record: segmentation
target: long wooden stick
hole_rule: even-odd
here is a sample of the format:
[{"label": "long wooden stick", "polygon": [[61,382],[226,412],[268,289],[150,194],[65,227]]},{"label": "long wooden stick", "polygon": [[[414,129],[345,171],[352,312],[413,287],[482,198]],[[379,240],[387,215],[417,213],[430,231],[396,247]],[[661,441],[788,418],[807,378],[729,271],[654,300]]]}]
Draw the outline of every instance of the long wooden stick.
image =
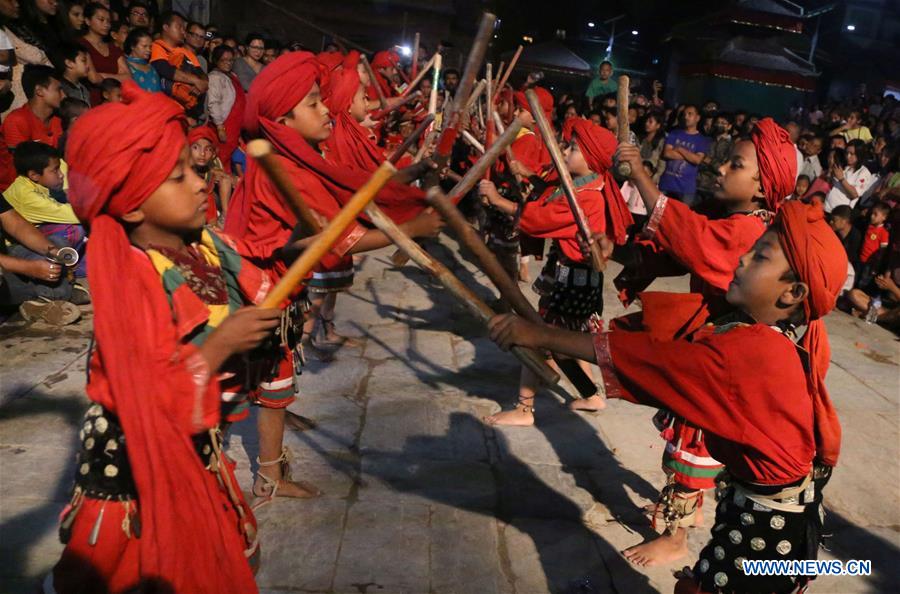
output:
[{"label": "long wooden stick", "polygon": [[494,100],[498,97],[500,93],[506,84],[520,57],[524,49],[524,45],[519,45],[508,66],[496,88]]},{"label": "long wooden stick", "polygon": [[269,308],[277,308],[295,289],[330,249],[348,227],[374,198],[393,176],[397,170],[386,160],[372,175],[368,181],[358,190],[311,244],[290,267],[285,274],[264,300],[260,307]]},{"label": "long wooden stick", "polygon": [[483,154],[485,153],[485,147],[467,130],[463,130],[461,133],[462,138],[471,146],[479,152]]},{"label": "long wooden stick", "polygon": [[442,57],[439,53],[435,55],[435,59],[433,67],[433,75],[432,86],[429,99],[428,113],[436,116],[437,97],[442,65]]},{"label": "long wooden stick", "polygon": [[402,95],[400,96],[403,100],[391,106],[375,111],[370,114],[371,119],[378,120],[393,113],[412,102],[420,98],[421,93],[416,92],[409,95]]},{"label": "long wooden stick", "polygon": [[463,111],[470,112],[484,91],[486,86],[485,80],[480,80],[475,87],[466,104]]},{"label": "long wooden stick", "polygon": [[396,164],[417,140],[432,124],[435,117],[433,114],[428,114],[412,133],[406,138],[404,140],[391,156],[389,160],[392,164]]},{"label": "long wooden stick", "polygon": [[427,75],[429,71],[434,64],[438,54],[435,54],[423,67],[404,90],[401,96],[405,96],[412,92]]},{"label": "long wooden stick", "polygon": [[[485,82],[486,80],[486,94],[485,135],[484,142],[485,148],[490,148],[493,142],[494,138],[495,125],[493,119],[492,85],[493,70],[492,63],[488,62],[485,67],[486,71]],[[491,180],[490,169],[485,172],[485,180]]]},{"label": "long wooden stick", "polygon": [[381,109],[385,110],[387,105],[383,90],[380,85],[378,80],[375,75],[370,63],[364,54],[360,56],[360,60],[363,64],[373,86],[375,87]]},{"label": "long wooden stick", "polygon": [[[629,125],[628,114],[630,99],[630,78],[626,75],[621,75],[618,81],[617,104],[617,136],[619,144],[631,142],[630,123]],[[630,177],[632,173],[630,163],[626,162],[619,162],[616,167],[619,174],[624,177]]]},{"label": "long wooden stick", "polygon": [[[520,316],[534,323],[543,324],[543,319],[521,291],[518,284],[511,278],[493,252],[486,246],[473,227],[469,224],[450,198],[441,192],[439,188],[435,187],[428,190],[427,201],[442,217],[450,228],[454,231],[461,244],[474,255],[480,264],[481,269],[499,291],[502,296]],[[583,397],[588,397],[596,394],[597,389],[592,379],[588,377],[574,360],[554,357],[562,370]]]},{"label": "long wooden stick", "polygon": [[[384,233],[411,259],[423,269],[431,274],[456,298],[473,314],[486,324],[495,314],[475,293],[455,277],[449,269],[440,262],[433,258],[408,236],[374,204],[369,204],[366,208],[366,212],[371,222]],[[512,352],[521,362],[538,376],[544,383],[553,384],[558,382],[559,376],[550,368],[542,357],[535,351],[513,346]]]},{"label": "long wooden stick", "polygon": [[[414,41],[412,53],[412,59],[410,71],[410,75],[414,80],[418,72],[418,60],[420,48],[420,33],[416,32],[414,37]],[[422,69],[427,71],[427,68]]]},{"label": "long wooden stick", "polygon": [[294,212],[305,236],[316,235],[322,231],[320,224],[302,197],[300,191],[288,177],[284,170],[280,167],[272,150],[272,146],[268,141],[261,139],[251,140],[247,145],[247,153],[256,160]]},{"label": "long wooden stick", "polygon": [[545,145],[550,153],[553,162],[559,176],[560,182],[582,240],[590,246],[592,265],[597,272],[605,270],[605,261],[601,253],[599,245],[593,241],[592,234],[586,218],[578,202],[571,176],[567,168],[557,140],[541,107],[538,97],[533,89],[528,89],[526,95],[531,113],[539,127]]}]

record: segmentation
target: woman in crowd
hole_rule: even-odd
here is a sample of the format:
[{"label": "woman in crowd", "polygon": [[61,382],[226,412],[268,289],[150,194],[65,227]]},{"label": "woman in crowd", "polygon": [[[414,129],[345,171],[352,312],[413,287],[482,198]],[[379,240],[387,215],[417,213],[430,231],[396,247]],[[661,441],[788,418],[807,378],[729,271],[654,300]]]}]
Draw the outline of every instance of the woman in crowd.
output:
[{"label": "woman in crowd", "polygon": [[213,50],[211,57],[212,70],[209,74],[209,88],[207,94],[207,110],[212,124],[215,128],[220,142],[219,156],[226,172],[231,172],[231,154],[238,148],[245,103],[245,93],[239,79],[232,71],[237,53],[227,45],[220,45]]},{"label": "woman in crowd", "polygon": [[78,42],[88,50],[91,64],[89,79],[91,83],[91,99],[92,105],[98,105],[103,102],[102,91],[99,85],[103,79],[112,78],[122,81],[131,78],[125,57],[122,50],[107,41],[112,23],[109,9],[98,3],[90,3],[85,10],[85,17],[88,30]]},{"label": "woman in crowd", "polygon": [[69,41],[75,41],[84,34],[85,21],[84,14],[84,4],[83,0],[60,0],[58,9],[56,15],[57,27],[63,37]]},{"label": "woman in crowd", "polygon": [[848,145],[846,151],[846,166],[841,168],[839,163],[830,164],[829,171],[831,178],[832,187],[826,196],[825,207],[826,212],[830,213],[835,207],[844,204],[853,207],[875,181],[875,177],[863,163],[867,161],[869,152],[867,144],[860,140],[851,140]]},{"label": "woman in crowd", "polygon": [[27,101],[22,85],[22,76],[25,66],[29,64],[52,66],[42,42],[20,17],[20,9],[17,2],[0,2],[0,25],[9,38],[15,53],[15,62],[11,69],[11,86],[12,100],[8,107],[2,114],[4,118],[7,113],[24,105]]},{"label": "woman in crowd", "polygon": [[58,11],[58,0],[25,0],[20,3],[23,20],[41,42],[45,51],[51,54],[59,47],[63,40],[55,21],[55,17]]},{"label": "woman in crowd", "polygon": [[127,64],[132,77],[143,90],[150,92],[161,92],[161,80],[156,70],[150,65],[149,60],[151,52],[152,37],[147,29],[137,28],[127,35],[124,45]]},{"label": "woman in crowd", "polygon": [[652,178],[656,184],[665,169],[665,162],[662,158],[662,154],[665,147],[665,132],[662,127],[662,116],[656,111],[648,113],[644,121],[644,135],[641,141],[640,147],[641,157],[643,161],[651,162],[653,171]]}]

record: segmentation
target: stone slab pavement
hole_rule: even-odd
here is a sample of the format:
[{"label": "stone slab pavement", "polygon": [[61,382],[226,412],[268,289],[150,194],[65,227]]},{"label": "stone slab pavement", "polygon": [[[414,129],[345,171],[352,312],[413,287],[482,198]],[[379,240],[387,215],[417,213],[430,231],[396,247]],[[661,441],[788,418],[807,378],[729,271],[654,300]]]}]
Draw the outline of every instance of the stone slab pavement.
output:
[{"label": "stone slab pavement", "polygon": [[[342,349],[332,364],[310,362],[302,377],[302,396],[292,409],[319,422],[316,430],[287,433],[294,474],[323,487],[324,496],[314,501],[277,500],[259,511],[263,553],[258,582],[266,593],[427,594],[536,594],[550,592],[671,592],[677,567],[635,569],[618,552],[652,533],[639,508],[653,500],[664,479],[658,466],[663,444],[649,421],[654,411],[616,401],[598,415],[575,415],[562,406],[574,391],[567,385],[541,393],[537,401],[536,427],[487,429],[479,418],[514,403],[519,365],[485,338],[481,329],[448,293],[415,268],[391,269],[387,249],[362,257],[353,291],[338,298],[339,330],[356,338],[357,345]],[[86,307],[84,321],[62,330],[10,321],[0,331],[0,593],[30,593],[61,553],[55,524],[70,489],[79,420],[87,402],[84,393],[85,356],[90,340],[90,309]],[[824,558],[873,560],[873,575],[866,577],[822,577],[813,584],[813,593],[900,592],[900,440],[898,436],[898,342],[892,334],[841,314],[827,318],[832,341],[832,366],[828,381],[845,429],[842,460],[826,493],[830,547]],[[230,430],[228,451],[237,462],[242,487],[249,489],[258,449],[255,423],[243,422]],[[428,248],[451,265],[462,280],[488,299],[494,296],[485,277],[457,256],[459,247],[448,237]],[[707,513],[707,528],[691,530],[690,545],[694,554],[704,545],[713,513]],[[607,290],[607,316],[622,313],[612,290]],[[654,288],[686,290],[684,278],[667,281]]]}]

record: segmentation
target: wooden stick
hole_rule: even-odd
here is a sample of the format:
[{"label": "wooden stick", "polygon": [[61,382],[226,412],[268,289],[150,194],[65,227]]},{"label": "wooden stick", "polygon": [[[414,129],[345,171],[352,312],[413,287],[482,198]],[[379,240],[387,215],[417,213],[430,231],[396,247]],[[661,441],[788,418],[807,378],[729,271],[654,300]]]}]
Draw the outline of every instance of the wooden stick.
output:
[{"label": "wooden stick", "polygon": [[429,71],[434,64],[438,54],[435,54],[423,67],[404,90],[401,96],[407,96],[413,89],[419,85],[422,80],[426,77]]},{"label": "wooden stick", "polygon": [[[475,293],[455,277],[449,269],[440,262],[433,258],[408,236],[374,204],[369,204],[366,208],[366,212],[371,222],[384,233],[411,259],[423,269],[432,275],[473,314],[486,324],[495,314]],[[547,364],[541,355],[532,350],[514,346],[511,351],[518,359],[544,382],[548,384],[558,383],[559,377]]]},{"label": "wooden stick", "polygon": [[269,308],[277,308],[295,289],[330,249],[348,227],[374,198],[393,176],[397,170],[386,160],[358,190],[311,244],[290,267],[285,274],[263,301],[260,307]]},{"label": "wooden stick", "polygon": [[370,114],[371,119],[378,120],[397,111],[399,109],[420,98],[422,93],[416,92],[405,96],[401,94],[402,101],[384,109],[380,109]]},{"label": "wooden stick", "polygon": [[526,95],[531,113],[539,127],[544,143],[549,151],[555,167],[559,176],[562,188],[583,241],[590,246],[592,265],[595,270],[601,273],[605,268],[605,261],[601,253],[599,245],[593,241],[592,234],[586,218],[578,202],[570,173],[566,167],[564,159],[557,140],[541,107],[538,97],[533,89],[528,89]]},{"label": "wooden stick", "polygon": [[396,164],[417,140],[431,125],[435,117],[433,114],[428,114],[412,133],[406,138],[390,157],[389,160],[392,164]]},{"label": "wooden stick", "polygon": [[467,113],[471,111],[475,105],[476,102],[484,91],[486,86],[485,80],[480,80],[475,87],[466,104],[464,108]]},{"label": "wooden stick", "polygon": [[[485,136],[484,143],[486,148],[489,148],[493,142],[494,136],[493,106],[492,98],[493,70],[492,63],[488,62],[485,67],[486,71],[485,82],[486,80],[486,92]],[[485,173],[484,179],[491,180],[490,168]]]},{"label": "wooden stick", "polygon": [[440,79],[440,75],[442,66],[442,57],[439,53],[435,55],[434,61],[432,86],[429,101],[428,113],[432,115],[436,115],[437,96]]},{"label": "wooden stick", "polygon": [[[442,217],[450,228],[454,231],[460,243],[474,255],[480,264],[481,269],[499,291],[502,296],[520,316],[533,323],[544,324],[543,319],[521,291],[518,284],[511,278],[495,255],[484,243],[479,235],[449,198],[436,186],[428,190],[427,201]],[[574,360],[554,357],[561,369],[583,397],[593,396],[597,391],[597,387]]]},{"label": "wooden stick", "polygon": [[495,78],[492,85],[493,91],[491,98],[492,102],[494,99],[494,97],[497,93],[500,90],[498,86],[499,82],[502,77],[505,62],[501,61],[499,66],[495,74]]},{"label": "wooden stick", "polygon": [[261,139],[251,140],[247,145],[247,153],[256,160],[294,212],[302,228],[305,237],[319,234],[322,230],[319,222],[303,199],[300,192],[280,166],[272,150],[272,146],[268,141]]},{"label": "wooden stick", "polygon": [[[420,48],[420,33],[416,32],[414,37],[414,41],[412,53],[412,59],[410,71],[410,75],[414,80],[418,72],[418,60]],[[427,67],[422,69],[427,71]]]},{"label": "wooden stick", "polygon": [[481,143],[467,130],[462,130],[461,135],[466,142],[471,146],[483,154],[485,153],[485,146]]},{"label": "wooden stick", "polygon": [[[630,126],[628,118],[628,114],[630,99],[630,78],[626,75],[619,76],[617,99],[617,136],[619,144],[631,142]],[[630,163],[626,162],[619,162],[616,167],[619,174],[624,177],[629,178],[632,174]]]},{"label": "wooden stick", "polygon": [[496,88],[494,101],[498,96],[506,84],[519,59],[524,49],[524,45],[519,45],[506,71],[504,72],[503,77],[498,84]]},{"label": "wooden stick", "polygon": [[450,199],[455,203],[460,200],[483,178],[484,174],[515,140],[522,126],[522,122],[517,118],[513,122],[476,163],[472,165],[460,181],[449,192]]},{"label": "wooden stick", "polygon": [[363,64],[372,84],[375,88],[377,93],[380,106],[382,110],[386,109],[387,105],[384,93],[366,56],[362,54],[359,59]]}]

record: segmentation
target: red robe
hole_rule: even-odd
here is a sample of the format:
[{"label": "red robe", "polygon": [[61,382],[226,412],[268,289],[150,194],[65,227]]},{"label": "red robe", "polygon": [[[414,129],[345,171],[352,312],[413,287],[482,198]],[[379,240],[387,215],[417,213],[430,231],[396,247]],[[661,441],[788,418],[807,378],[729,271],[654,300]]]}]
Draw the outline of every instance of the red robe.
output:
[{"label": "red robe", "polygon": [[709,451],[739,479],[767,485],[781,485],[801,479],[810,472],[815,451],[812,404],[802,363],[795,345],[778,331],[761,324],[714,329],[710,323],[697,331],[688,339],[660,341],[643,332],[614,332],[595,335],[595,353],[605,381],[607,397],[623,398],[635,403],[667,408],[704,430]]},{"label": "red robe", "polygon": [[[578,229],[566,198],[558,187],[550,187],[540,199],[527,203],[523,209],[520,224],[520,230],[534,237],[555,239],[566,257],[570,260],[581,263],[585,261],[577,240]],[[597,177],[589,182],[576,188],[576,198],[583,211],[593,233],[604,233],[606,229],[605,208],[605,201],[602,189],[604,182],[603,177]]]}]

